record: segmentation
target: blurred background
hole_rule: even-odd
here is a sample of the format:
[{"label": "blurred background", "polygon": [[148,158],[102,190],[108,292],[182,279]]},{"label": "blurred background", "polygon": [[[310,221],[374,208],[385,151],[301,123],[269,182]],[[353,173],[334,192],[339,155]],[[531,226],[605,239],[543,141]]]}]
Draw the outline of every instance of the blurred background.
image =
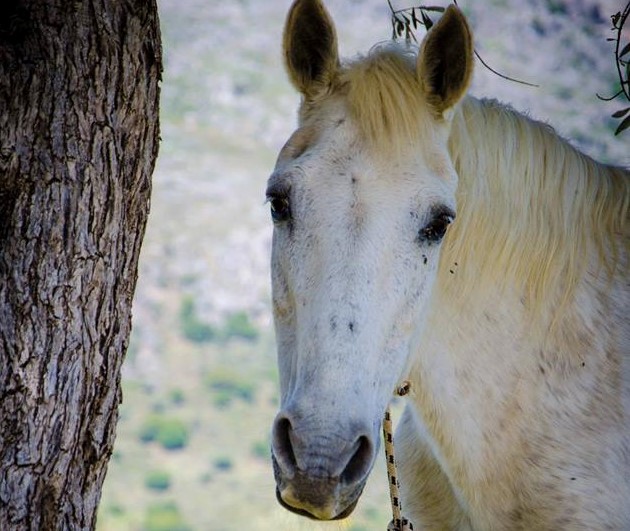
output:
[{"label": "blurred background", "polygon": [[[115,448],[104,488],[97,527],[98,531],[129,530],[156,531],[317,530],[384,531],[390,517],[384,461],[380,458],[354,515],[344,523],[319,524],[286,513],[276,502],[269,453],[269,429],[279,402],[271,315],[268,262],[272,227],[263,193],[277,153],[294,128],[298,98],[286,80],[281,63],[280,36],[290,0],[159,0],[165,67],[162,88],[162,144],[154,179],[152,209],[143,249],[135,303],[133,333],[123,372],[124,397]],[[614,60],[610,15],[623,8],[621,0],[459,0],[474,29],[477,49],[486,62],[503,74],[540,85],[537,89],[506,81],[477,64],[472,94],[497,98],[553,126],[564,136],[596,159],[630,165],[629,132],[616,139],[613,133],[619,122],[609,118],[624,102],[603,103],[595,95],[612,96],[619,89]],[[342,55],[350,56],[392,36],[388,0],[329,0],[327,4],[337,24]],[[392,2],[397,9],[415,4]]]}]

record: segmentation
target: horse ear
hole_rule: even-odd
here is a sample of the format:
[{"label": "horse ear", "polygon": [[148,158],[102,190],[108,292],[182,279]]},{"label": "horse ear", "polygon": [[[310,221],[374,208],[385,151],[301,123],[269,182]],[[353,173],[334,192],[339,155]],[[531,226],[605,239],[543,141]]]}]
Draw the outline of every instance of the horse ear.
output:
[{"label": "horse ear", "polygon": [[306,96],[313,96],[330,84],[339,64],[337,37],[333,21],[320,0],[295,0],[288,14],[284,29],[283,42],[283,50],[286,68],[290,79],[296,89]]},{"label": "horse ear", "polygon": [[439,115],[457,103],[465,94],[472,76],[473,66],[473,49],[472,33],[464,16],[458,8],[453,5],[449,5],[442,17],[428,32],[420,48],[417,67],[419,79],[424,89],[429,102]]}]

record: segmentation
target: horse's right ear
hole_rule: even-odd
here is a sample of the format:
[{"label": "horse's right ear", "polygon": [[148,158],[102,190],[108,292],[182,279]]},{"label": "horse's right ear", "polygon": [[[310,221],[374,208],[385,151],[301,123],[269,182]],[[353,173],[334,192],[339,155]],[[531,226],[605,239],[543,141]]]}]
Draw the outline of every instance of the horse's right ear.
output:
[{"label": "horse's right ear", "polygon": [[337,38],[335,28],[330,16],[320,0],[295,0],[288,14],[284,29],[283,42],[283,50],[286,69],[291,81],[298,91],[308,97],[314,96],[331,83],[339,64]]}]

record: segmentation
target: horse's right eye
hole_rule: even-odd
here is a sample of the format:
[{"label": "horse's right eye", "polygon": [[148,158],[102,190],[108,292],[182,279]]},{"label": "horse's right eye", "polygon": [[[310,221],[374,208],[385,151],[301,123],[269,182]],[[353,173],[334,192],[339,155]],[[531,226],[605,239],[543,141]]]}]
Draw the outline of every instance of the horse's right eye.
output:
[{"label": "horse's right eye", "polygon": [[287,221],[291,215],[289,202],[288,197],[272,196],[268,198],[270,204],[271,216],[274,222],[280,222]]}]

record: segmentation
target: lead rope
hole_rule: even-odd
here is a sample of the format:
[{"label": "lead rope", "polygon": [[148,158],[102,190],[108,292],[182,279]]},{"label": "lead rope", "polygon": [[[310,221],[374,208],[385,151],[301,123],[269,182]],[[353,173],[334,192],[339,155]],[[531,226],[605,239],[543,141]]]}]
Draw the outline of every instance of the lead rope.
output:
[{"label": "lead rope", "polygon": [[[413,525],[408,519],[402,516],[402,506],[399,491],[399,483],[397,477],[394,452],[393,429],[389,405],[385,412],[383,423],[383,431],[388,480],[393,519],[387,527],[387,531],[413,531]],[[397,396],[403,396],[409,393],[410,387],[410,382],[405,382],[396,390]]]}]

